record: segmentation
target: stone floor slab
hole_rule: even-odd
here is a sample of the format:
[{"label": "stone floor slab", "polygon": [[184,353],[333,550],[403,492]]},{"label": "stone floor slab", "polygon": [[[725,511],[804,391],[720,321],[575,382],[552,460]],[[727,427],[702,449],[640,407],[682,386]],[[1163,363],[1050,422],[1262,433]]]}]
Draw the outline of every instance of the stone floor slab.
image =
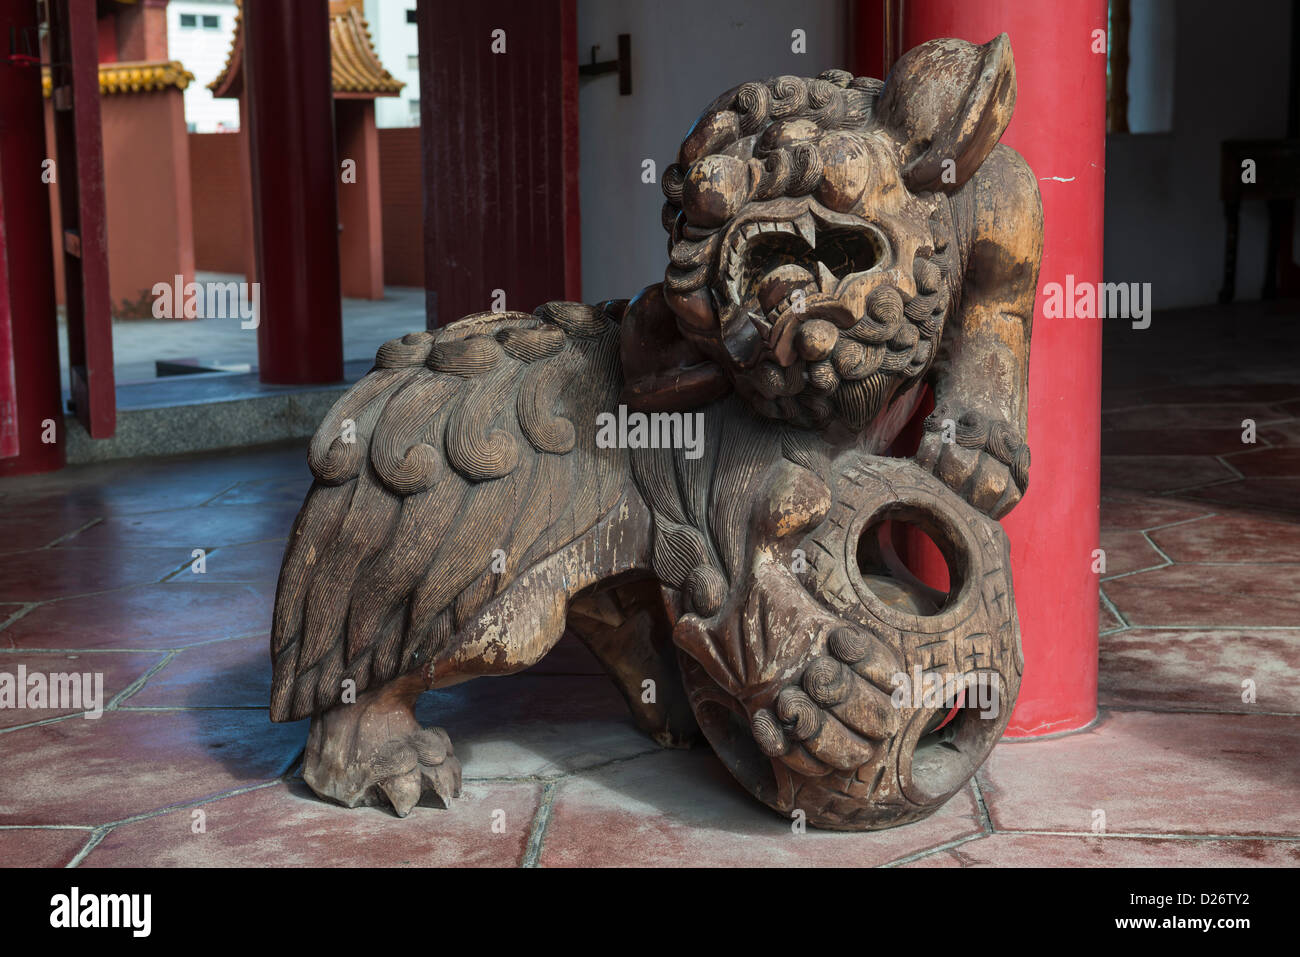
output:
[{"label": "stone floor slab", "polygon": [[981,831],[976,803],[970,788],[964,789],[928,819],[902,828],[860,833],[822,831],[809,827],[801,834],[794,832],[791,821],[758,803],[733,780],[719,760],[706,748],[685,752],[666,752],[612,765],[581,777],[566,779],[558,785],[540,860],[542,866],[682,866],[721,867],[782,866],[875,866]]},{"label": "stone floor slab", "polygon": [[903,865],[913,868],[956,867],[1040,867],[1069,868],[1111,867],[1189,867],[1193,868],[1274,867],[1300,867],[1300,842],[1268,840],[1186,840],[1151,838],[1055,836],[999,833],[976,839]]},{"label": "stone floor slab", "polygon": [[[301,780],[295,779],[203,804],[201,818],[187,808],[114,828],[84,860],[85,867],[459,867],[472,866],[513,867],[522,863],[540,799],[541,785],[534,783],[468,784],[449,809],[417,806],[406,819],[398,819],[388,808],[368,807],[349,809],[318,799]],[[194,832],[199,819],[203,830]]]},{"label": "stone floor slab", "polygon": [[307,730],[306,721],[283,725],[270,723],[265,711],[207,711],[109,712],[96,721],[74,718],[0,734],[0,767],[4,768],[5,787],[0,790],[0,824],[47,825],[52,824],[99,825],[169,806],[202,799],[278,777],[287,771],[302,749]]},{"label": "stone floor slab", "polygon": [[1104,713],[1092,729],[1048,740],[1004,743],[994,750],[978,776],[994,830],[1042,830],[1090,833],[1100,810],[1109,834],[1176,834],[1222,836],[1300,836],[1300,763],[1294,758],[1300,746],[1300,718],[1283,716],[1127,712]]}]

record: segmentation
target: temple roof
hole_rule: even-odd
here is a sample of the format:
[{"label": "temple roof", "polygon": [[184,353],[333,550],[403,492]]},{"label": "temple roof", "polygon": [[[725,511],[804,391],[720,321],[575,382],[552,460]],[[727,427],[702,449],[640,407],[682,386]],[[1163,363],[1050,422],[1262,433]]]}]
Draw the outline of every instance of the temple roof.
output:
[{"label": "temple roof", "polygon": [[[186,70],[179,61],[160,62],[120,62],[99,64],[98,76],[101,95],[128,93],[152,92],[175,87],[183,91],[194,78],[193,74]],[[49,68],[42,68],[42,87],[45,97],[51,96],[52,82]]]},{"label": "temple roof", "polygon": [[[333,0],[329,3],[332,88],[336,98],[372,98],[382,96],[397,96],[405,84],[395,79],[382,65],[372,44],[367,24],[362,15],[359,2],[348,0]],[[236,98],[241,95],[243,86],[242,69],[243,38],[242,8],[236,18],[235,33],[223,71],[208,86],[218,98]]]}]

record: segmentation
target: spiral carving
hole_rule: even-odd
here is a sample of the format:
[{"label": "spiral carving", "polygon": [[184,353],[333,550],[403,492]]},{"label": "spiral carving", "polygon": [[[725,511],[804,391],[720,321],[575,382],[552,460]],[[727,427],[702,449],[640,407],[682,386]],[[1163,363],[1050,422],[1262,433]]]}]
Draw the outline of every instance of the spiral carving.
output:
[{"label": "spiral carving", "polygon": [[697,565],[688,575],[685,587],[691,599],[691,603],[696,613],[704,617],[712,617],[720,610],[726,598],[727,583],[720,571],[711,565]]},{"label": "spiral carving", "polygon": [[539,451],[554,454],[565,454],[575,446],[575,428],[569,419],[552,413],[560,391],[567,382],[577,364],[576,356],[571,356],[571,362],[561,361],[532,367],[527,370],[520,385],[516,406],[520,428],[525,438]]},{"label": "spiral carving", "polygon": [[566,337],[561,330],[548,326],[531,329],[505,329],[497,333],[496,338],[507,355],[524,362],[535,362],[558,354],[565,347]]},{"label": "spiral carving", "polygon": [[428,356],[433,342],[433,334],[425,331],[408,334],[398,339],[391,340],[381,345],[377,353],[375,364],[377,368],[398,368],[422,365]]},{"label": "spiral carving", "polygon": [[539,310],[544,318],[552,322],[567,334],[579,338],[591,338],[602,334],[608,326],[608,319],[602,310],[584,303],[556,301],[545,303]]},{"label": "spiral carving", "polygon": [[495,339],[485,335],[473,335],[461,340],[437,343],[430,348],[426,363],[431,370],[463,377],[477,376],[494,368],[502,356],[502,351]]}]

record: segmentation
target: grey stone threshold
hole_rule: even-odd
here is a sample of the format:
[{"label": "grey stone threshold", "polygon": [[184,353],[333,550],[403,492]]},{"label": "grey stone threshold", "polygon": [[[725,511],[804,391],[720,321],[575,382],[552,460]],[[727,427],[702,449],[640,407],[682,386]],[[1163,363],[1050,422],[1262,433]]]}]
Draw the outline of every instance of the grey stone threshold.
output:
[{"label": "grey stone threshold", "polygon": [[260,384],[256,374],[213,373],[176,376],[121,385],[117,389],[117,425],[114,437],[93,441],[73,415],[66,415],[68,465],[73,465],[133,458],[241,448],[310,437],[335,401],[374,364],[369,359],[345,362],[343,381],[332,385],[274,386]]}]

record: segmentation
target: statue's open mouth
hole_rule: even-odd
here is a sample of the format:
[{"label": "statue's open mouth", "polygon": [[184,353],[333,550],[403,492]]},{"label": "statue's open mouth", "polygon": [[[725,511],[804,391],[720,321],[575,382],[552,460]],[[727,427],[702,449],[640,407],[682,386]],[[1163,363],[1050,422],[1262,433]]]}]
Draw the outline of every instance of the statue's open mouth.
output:
[{"label": "statue's open mouth", "polygon": [[723,240],[717,278],[725,341],[734,360],[746,366],[766,351],[783,352],[800,321],[823,317],[846,329],[859,319],[840,299],[848,280],[888,264],[889,246],[882,232],[857,217],[834,213],[812,204],[792,218],[766,218],[760,210],[732,224]]}]

